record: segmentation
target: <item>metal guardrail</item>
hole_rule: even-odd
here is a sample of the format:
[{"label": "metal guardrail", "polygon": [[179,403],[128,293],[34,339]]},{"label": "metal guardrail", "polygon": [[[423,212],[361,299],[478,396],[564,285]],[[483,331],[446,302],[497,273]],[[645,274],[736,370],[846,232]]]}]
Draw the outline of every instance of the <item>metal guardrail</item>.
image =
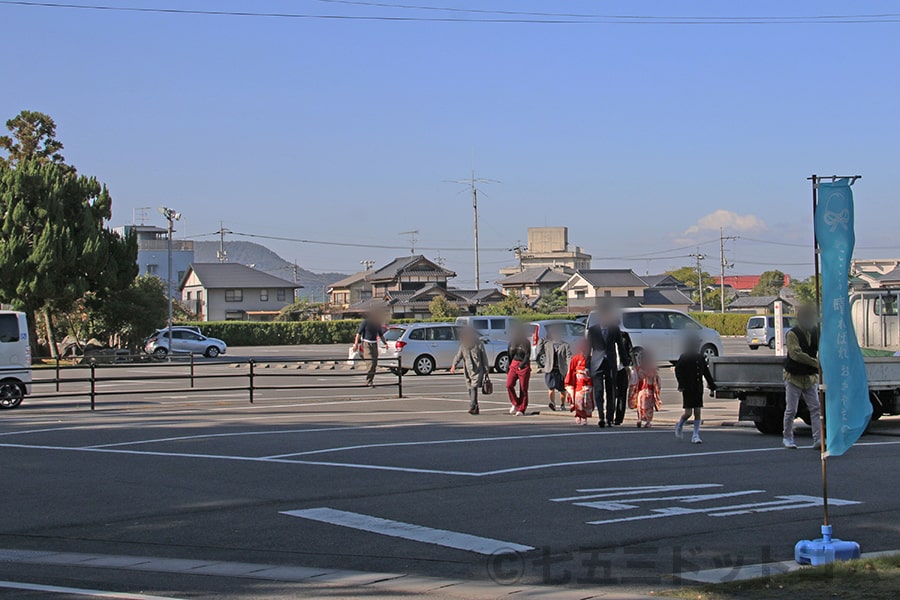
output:
[{"label": "metal guardrail", "polygon": [[[196,363],[192,354],[189,361],[118,364],[98,364],[93,362],[77,365],[62,365],[58,359],[53,370],[54,378],[40,377],[42,370],[35,370],[31,386],[55,386],[55,392],[30,394],[27,399],[90,398],[90,410],[95,410],[98,398],[114,396],[165,394],[175,391],[189,391],[197,393],[247,391],[249,403],[254,404],[256,392],[271,390],[353,389],[368,387],[366,383],[346,383],[340,378],[365,376],[366,370],[358,369],[359,365],[368,366],[367,359],[310,358],[264,361],[260,362],[254,359]],[[138,390],[98,390],[98,383],[131,382],[136,381],[188,381],[188,389],[167,387],[162,389],[150,387]],[[379,357],[379,375],[390,374],[396,378],[390,387],[397,386],[398,399],[403,397],[403,371],[400,367],[400,358]],[[330,378],[336,380],[325,385],[261,385],[260,380],[292,378],[319,377],[328,372],[336,372]],[[149,369],[186,369],[182,372],[137,376],[131,373],[126,376],[105,376],[102,371]],[[197,387],[198,382],[222,379],[246,379],[246,384],[235,386]],[[204,369],[215,366],[239,368],[246,365],[246,373],[202,373]],[[271,364],[294,365],[293,372],[269,368]],[[85,383],[87,388],[75,391],[63,391],[61,387]],[[352,362],[352,366],[338,370],[337,366]],[[67,377],[67,373],[83,373],[84,376]],[[304,370],[303,365],[311,366]]]}]

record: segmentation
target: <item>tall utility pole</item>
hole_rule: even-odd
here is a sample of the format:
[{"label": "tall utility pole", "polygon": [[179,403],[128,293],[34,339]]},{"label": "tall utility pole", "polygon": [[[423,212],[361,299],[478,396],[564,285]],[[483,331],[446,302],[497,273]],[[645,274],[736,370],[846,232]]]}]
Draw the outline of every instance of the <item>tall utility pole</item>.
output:
[{"label": "tall utility pole", "polygon": [[173,315],[173,245],[174,223],[182,218],[182,215],[173,209],[162,206],[157,210],[166,218],[168,226],[167,229],[168,234],[167,245],[167,281],[168,303],[168,316],[167,327],[168,343],[167,354],[171,361],[172,339]]},{"label": "tall utility pole", "polygon": [[517,241],[517,245],[509,250],[513,252],[518,263],[519,270],[520,272],[524,271],[523,260],[525,251],[527,250],[527,247],[522,245],[521,241]]},{"label": "tall utility pole", "polygon": [[225,234],[231,234],[232,232],[224,227],[223,221],[220,221],[220,228],[219,232],[220,240],[219,249],[217,252],[217,258],[220,263],[227,262],[227,252],[225,248]]},{"label": "tall utility pole", "polygon": [[725,254],[725,249],[724,245],[726,240],[734,240],[738,239],[738,236],[724,236],[724,228],[720,228],[720,264],[721,268],[720,277],[720,291],[721,313],[725,314],[725,275],[726,269],[734,268],[734,265],[727,262]]},{"label": "tall utility pole", "polygon": [[480,276],[479,228],[478,207],[478,195],[479,191],[477,185],[481,183],[501,183],[496,180],[477,178],[473,166],[471,177],[467,179],[455,181],[454,183],[464,184],[470,188],[472,196],[474,223],[474,243],[475,265],[475,287],[476,291],[480,290],[481,281]]},{"label": "tall utility pole", "polygon": [[689,256],[696,259],[698,279],[698,289],[700,300],[700,312],[704,312],[704,295],[703,284],[702,261],[706,259],[706,255],[702,254],[698,248],[696,253]]}]

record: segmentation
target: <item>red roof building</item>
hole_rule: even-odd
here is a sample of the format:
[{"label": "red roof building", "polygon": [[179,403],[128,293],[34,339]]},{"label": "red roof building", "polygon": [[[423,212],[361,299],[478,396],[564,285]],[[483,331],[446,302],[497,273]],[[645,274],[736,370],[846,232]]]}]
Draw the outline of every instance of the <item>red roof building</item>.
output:
[{"label": "red roof building", "polygon": [[[725,285],[729,286],[738,293],[749,293],[760,281],[761,275],[732,275],[724,277]],[[784,279],[784,287],[788,287],[791,283],[790,275],[785,274]],[[713,277],[716,286],[721,284],[721,277]]]}]

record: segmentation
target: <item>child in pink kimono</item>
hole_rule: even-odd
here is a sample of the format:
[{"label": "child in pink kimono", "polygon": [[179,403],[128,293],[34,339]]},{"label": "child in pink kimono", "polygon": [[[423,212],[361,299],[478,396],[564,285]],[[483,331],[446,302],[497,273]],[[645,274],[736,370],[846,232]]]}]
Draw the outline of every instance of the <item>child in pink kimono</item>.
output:
[{"label": "child in pink kimono", "polygon": [[632,383],[630,393],[630,405],[637,410],[637,427],[651,428],[655,412],[661,409],[660,382],[657,365],[652,355],[648,350],[644,350],[637,365],[634,369],[632,376]]},{"label": "child in pink kimono", "polygon": [[586,340],[582,340],[578,345],[575,353],[570,362],[565,381],[566,392],[571,404],[571,410],[575,412],[576,424],[581,425],[587,425],[588,421],[592,414],[594,407],[592,381],[587,360],[588,344]]}]

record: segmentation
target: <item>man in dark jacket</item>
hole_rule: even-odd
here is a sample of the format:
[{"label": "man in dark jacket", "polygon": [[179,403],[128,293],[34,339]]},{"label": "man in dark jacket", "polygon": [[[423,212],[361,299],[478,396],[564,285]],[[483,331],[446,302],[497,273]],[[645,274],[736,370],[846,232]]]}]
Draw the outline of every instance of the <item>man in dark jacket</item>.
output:
[{"label": "man in dark jacket", "polygon": [[789,331],[786,337],[787,356],[784,365],[784,375],[786,404],[783,429],[783,444],[785,448],[796,449],[793,427],[801,397],[809,410],[814,448],[821,449],[821,440],[820,405],[818,395],[818,379],[819,365],[817,356],[819,343],[818,324],[818,316],[816,308],[811,306],[801,306],[797,313],[797,325]]},{"label": "man in dark jacket", "polygon": [[[613,426],[615,422],[616,402],[616,376],[619,362],[626,367],[631,363],[628,341],[620,329],[618,316],[612,307],[604,307],[599,310],[599,321],[588,329],[587,335],[590,351],[587,362],[592,377],[594,401],[599,413],[599,427]],[[604,395],[606,399],[606,407],[604,412]]]},{"label": "man in dark jacket", "polygon": [[364,319],[361,323],[356,334],[353,347],[354,351],[358,351],[362,349],[364,357],[368,363],[368,367],[366,375],[366,385],[371,387],[374,386],[374,379],[378,364],[379,352],[378,342],[380,340],[382,344],[387,345],[384,335],[383,320],[382,316],[376,311],[372,311]]}]

